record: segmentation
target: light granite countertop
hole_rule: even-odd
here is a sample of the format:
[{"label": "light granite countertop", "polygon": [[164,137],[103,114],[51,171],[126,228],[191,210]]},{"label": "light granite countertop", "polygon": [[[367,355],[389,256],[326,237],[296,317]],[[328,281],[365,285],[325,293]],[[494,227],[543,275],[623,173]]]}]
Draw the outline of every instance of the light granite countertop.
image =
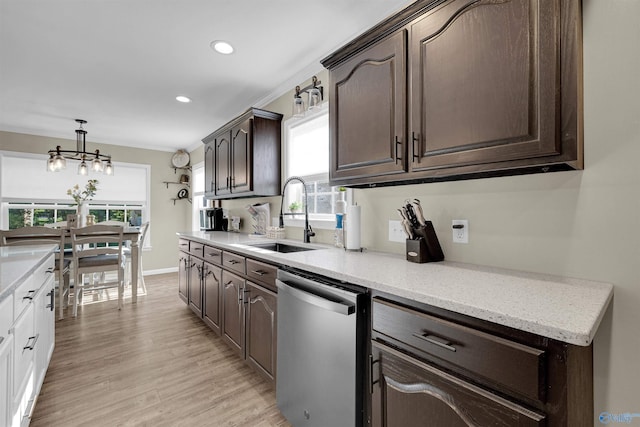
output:
[{"label": "light granite countertop", "polygon": [[33,273],[42,262],[46,258],[57,248],[57,245],[49,244],[45,245],[13,246],[0,247],[0,302],[13,292],[14,288],[22,282],[24,278]]},{"label": "light granite countertop", "polygon": [[[444,261],[443,262],[419,264],[408,262],[403,255],[375,252],[358,252],[346,251],[326,245],[306,244],[318,250],[288,253],[279,253],[251,246],[255,244],[274,241],[260,236],[226,232],[185,232],[176,234],[182,237],[241,253],[254,258],[292,267],[381,291],[462,314],[576,345],[587,346],[592,342],[602,318],[613,296],[613,285],[605,283]],[[299,246],[306,245],[299,241],[279,240]]]}]

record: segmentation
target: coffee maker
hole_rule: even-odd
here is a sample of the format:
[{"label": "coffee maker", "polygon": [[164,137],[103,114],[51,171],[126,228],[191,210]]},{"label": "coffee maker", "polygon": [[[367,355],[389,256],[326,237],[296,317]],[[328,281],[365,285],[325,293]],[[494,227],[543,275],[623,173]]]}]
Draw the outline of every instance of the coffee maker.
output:
[{"label": "coffee maker", "polygon": [[212,208],[205,208],[206,220],[205,231],[227,231],[228,219],[224,217],[224,213],[223,208],[219,207]]}]

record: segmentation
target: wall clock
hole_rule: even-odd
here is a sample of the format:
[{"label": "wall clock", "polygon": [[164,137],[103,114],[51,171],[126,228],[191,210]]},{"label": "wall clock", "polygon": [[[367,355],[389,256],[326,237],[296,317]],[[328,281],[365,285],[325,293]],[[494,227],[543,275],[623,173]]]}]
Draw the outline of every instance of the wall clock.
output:
[{"label": "wall clock", "polygon": [[172,165],[177,168],[180,168],[185,167],[189,164],[190,160],[190,157],[188,153],[184,150],[177,150],[172,157]]}]

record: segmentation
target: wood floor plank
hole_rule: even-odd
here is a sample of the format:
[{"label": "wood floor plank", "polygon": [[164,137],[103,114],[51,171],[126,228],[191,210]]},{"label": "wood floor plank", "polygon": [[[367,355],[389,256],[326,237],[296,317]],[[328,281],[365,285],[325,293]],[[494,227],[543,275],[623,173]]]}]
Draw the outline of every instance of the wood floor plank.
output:
[{"label": "wood floor plank", "polygon": [[136,306],[126,300],[123,310],[117,311],[117,299],[82,306],[77,318],[68,317],[56,323],[56,347],[31,422],[31,427],[118,426],[186,426],[291,427],[278,410],[275,401],[275,391],[230,350],[227,345],[187,308],[177,295],[177,273],[145,277],[148,293],[139,296]]}]

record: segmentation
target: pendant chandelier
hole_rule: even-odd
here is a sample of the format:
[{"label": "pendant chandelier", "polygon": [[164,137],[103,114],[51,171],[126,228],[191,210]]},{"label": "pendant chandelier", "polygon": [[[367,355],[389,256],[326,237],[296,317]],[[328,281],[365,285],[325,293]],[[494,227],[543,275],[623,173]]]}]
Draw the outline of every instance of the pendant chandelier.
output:
[{"label": "pendant chandelier", "polygon": [[66,159],[80,160],[81,162],[78,166],[78,175],[88,175],[89,168],[95,172],[102,172],[107,175],[113,175],[114,171],[110,155],[103,154],[97,149],[93,152],[86,152],[86,142],[85,138],[87,133],[82,126],[88,122],[79,118],[75,120],[79,125],[79,129],[76,130],[76,136],[77,146],[75,151],[71,150],[62,150],[59,145],[53,150],[48,150],[49,158],[47,161],[47,170],[53,172],[57,172],[66,168]]}]

